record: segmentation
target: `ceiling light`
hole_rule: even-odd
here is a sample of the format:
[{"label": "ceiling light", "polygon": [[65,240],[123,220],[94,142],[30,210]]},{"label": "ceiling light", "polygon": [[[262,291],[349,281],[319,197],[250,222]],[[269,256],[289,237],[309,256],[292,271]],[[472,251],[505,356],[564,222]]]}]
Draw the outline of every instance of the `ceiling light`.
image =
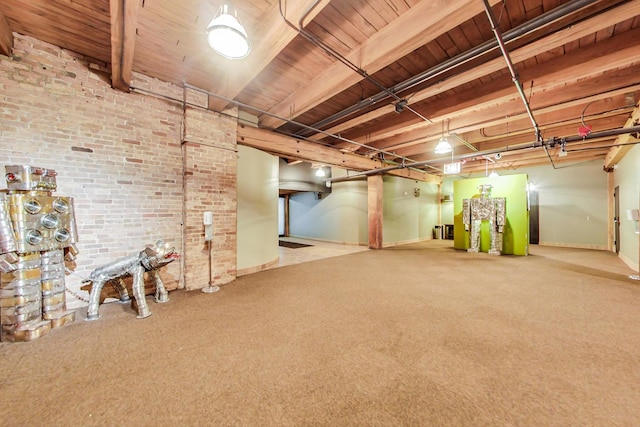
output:
[{"label": "ceiling light", "polygon": [[494,178],[499,177],[499,174],[494,170],[487,176],[490,178]]},{"label": "ceiling light", "polygon": [[[436,154],[443,154],[447,153],[452,152],[452,146],[449,142],[445,136],[444,121],[442,123],[442,136],[436,146],[435,151]],[[447,132],[448,130],[448,119],[447,121]],[[452,163],[453,161],[453,153],[452,155]]]},{"label": "ceiling light", "polygon": [[220,8],[217,13],[208,26],[206,35],[209,46],[218,53],[223,56],[230,59],[241,59],[247,56],[250,51],[250,44],[245,30],[238,18],[236,8],[228,4],[224,4]]},{"label": "ceiling light", "polygon": [[448,153],[452,151],[452,147],[451,145],[445,137],[442,137],[439,141],[435,149],[435,153],[438,154],[443,154]]},{"label": "ceiling light", "polygon": [[316,170],[315,175],[317,177],[324,177],[326,174],[324,170],[325,169],[321,167]]}]

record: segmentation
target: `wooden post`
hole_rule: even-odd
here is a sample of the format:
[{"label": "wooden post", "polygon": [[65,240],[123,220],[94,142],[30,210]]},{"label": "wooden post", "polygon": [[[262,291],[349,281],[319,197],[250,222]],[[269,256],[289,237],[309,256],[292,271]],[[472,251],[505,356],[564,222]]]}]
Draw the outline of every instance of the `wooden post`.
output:
[{"label": "wooden post", "polygon": [[284,237],[288,237],[290,233],[290,230],[289,225],[290,227],[289,218],[289,209],[290,195],[288,194],[284,196]]},{"label": "wooden post", "polygon": [[368,229],[369,249],[382,249],[383,241],[383,175],[372,175],[367,177],[368,189]]}]

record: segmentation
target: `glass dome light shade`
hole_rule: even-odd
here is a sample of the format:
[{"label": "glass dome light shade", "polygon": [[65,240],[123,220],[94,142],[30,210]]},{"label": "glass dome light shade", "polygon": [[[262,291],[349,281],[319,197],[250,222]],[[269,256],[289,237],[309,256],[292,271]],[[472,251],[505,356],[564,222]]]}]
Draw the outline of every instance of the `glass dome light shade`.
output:
[{"label": "glass dome light shade", "polygon": [[438,154],[443,154],[448,153],[452,151],[452,149],[451,145],[446,138],[442,137],[439,141],[435,149],[435,153]]},{"label": "glass dome light shade", "polygon": [[247,56],[250,51],[250,44],[245,30],[236,15],[236,9],[227,5],[223,5],[207,27],[207,42],[212,49],[224,57],[231,59],[241,59]]}]

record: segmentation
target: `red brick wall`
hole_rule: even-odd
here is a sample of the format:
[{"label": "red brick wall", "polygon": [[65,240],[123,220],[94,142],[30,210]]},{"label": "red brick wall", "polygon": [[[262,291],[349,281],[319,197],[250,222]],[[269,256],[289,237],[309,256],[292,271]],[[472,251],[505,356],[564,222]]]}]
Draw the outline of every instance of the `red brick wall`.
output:
[{"label": "red brick wall", "polygon": [[[202,211],[214,210],[215,229],[213,267],[217,285],[235,279],[236,251],[236,186],[235,119],[193,107],[183,108],[180,103],[137,91],[125,93],[111,89],[107,66],[32,38],[14,34],[14,49],[12,57],[0,56],[0,173],[6,164],[26,164],[55,169],[58,173],[58,189],[56,194],[74,197],[79,237],[79,253],[75,275],[67,276],[67,284],[74,292],[79,290],[81,280],[96,267],[122,256],[133,254],[160,238],[170,242],[183,254],[182,262],[171,263],[162,273],[168,287],[200,288],[208,284],[208,257],[204,245]],[[131,86],[179,100],[185,95],[182,88],[135,73]],[[70,306],[75,306],[68,294]]]},{"label": "red brick wall", "polygon": [[236,220],[237,216],[236,181],[237,158],[236,137],[236,119],[201,109],[186,110],[185,119],[184,145],[185,155],[185,206],[186,210],[185,227],[186,248],[185,257],[187,264],[185,271],[186,289],[197,289],[208,285],[209,278],[208,265],[208,247],[204,239],[203,215],[205,211],[212,211],[214,215],[214,235],[212,243],[212,276],[213,284],[225,284],[236,278]]}]

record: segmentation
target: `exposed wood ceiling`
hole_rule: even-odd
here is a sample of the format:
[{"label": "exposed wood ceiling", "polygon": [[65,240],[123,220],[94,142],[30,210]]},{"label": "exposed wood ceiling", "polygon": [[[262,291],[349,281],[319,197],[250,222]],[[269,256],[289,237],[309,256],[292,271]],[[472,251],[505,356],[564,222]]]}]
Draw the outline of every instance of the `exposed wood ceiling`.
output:
[{"label": "exposed wood ceiling", "polygon": [[[462,174],[545,165],[554,168],[599,158],[609,170],[640,137],[638,131],[619,135],[607,135],[602,132],[639,126],[640,74],[640,0],[572,0],[237,0],[233,2],[253,44],[249,57],[235,62],[219,56],[206,45],[204,32],[222,0],[3,0],[0,4],[0,54],[11,55],[11,32],[28,35],[111,65],[113,87],[130,91],[132,71],[177,84],[200,88],[210,94],[209,108],[220,112],[237,103],[239,108],[259,117],[260,131],[243,125],[239,130],[239,141],[291,159],[301,159],[363,170],[404,165],[390,173],[428,180],[442,174],[443,164],[462,160]],[[444,133],[455,148],[453,154],[436,155],[433,148]],[[486,7],[490,3],[497,28],[494,33]],[[592,132],[584,139],[579,136],[580,129],[590,127]],[[504,39],[505,58],[496,39]],[[563,155],[561,138],[567,138]],[[514,80],[507,63],[513,64]],[[273,129],[284,136],[266,133]]]}]

